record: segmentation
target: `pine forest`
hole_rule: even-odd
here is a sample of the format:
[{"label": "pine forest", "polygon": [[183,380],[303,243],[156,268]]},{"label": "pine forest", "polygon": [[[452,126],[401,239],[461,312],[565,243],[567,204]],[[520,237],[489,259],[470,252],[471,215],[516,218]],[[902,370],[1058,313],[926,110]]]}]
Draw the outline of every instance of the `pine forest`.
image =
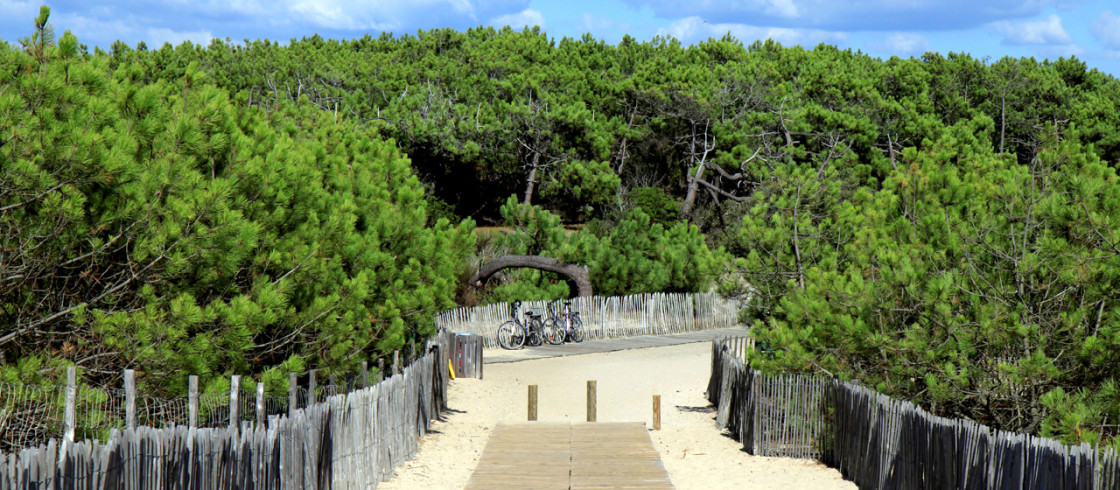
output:
[{"label": "pine forest", "polygon": [[286,387],[288,373],[313,368],[341,374],[433,334],[435,314],[455,306],[574,296],[580,292],[560,274],[533,269],[507,269],[485,281],[470,281],[482,264],[506,255],[536,256],[585,267],[594,295],[713,291],[744,300],[740,318],[760,345],[748,359],[763,372],[797,372],[850,379],[938,414],[1075,442],[1120,446],[1120,81],[1075,59],[977,58],[961,52],[883,59],[823,44],[810,49],[724,37],[688,46],[670,38],[610,43],[591,37],[554,39],[541,29],[441,29],[338,41],[314,36],[286,41],[252,40],[91,48],[51,20],[45,6],[22,39],[0,43],[0,381],[15,384],[62,384],[66,366],[79,366],[84,384],[110,385],[131,367],[143,393],[181,397],[190,374],[213,380],[204,391],[227,390],[231,372]]}]

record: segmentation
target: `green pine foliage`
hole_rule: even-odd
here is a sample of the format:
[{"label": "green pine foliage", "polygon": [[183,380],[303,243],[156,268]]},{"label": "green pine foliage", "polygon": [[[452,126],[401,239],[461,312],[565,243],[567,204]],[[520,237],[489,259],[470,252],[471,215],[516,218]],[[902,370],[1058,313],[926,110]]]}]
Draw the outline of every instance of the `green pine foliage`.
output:
[{"label": "green pine foliage", "polygon": [[[898,170],[890,173],[881,189],[858,188],[846,202],[827,201],[812,231],[827,240],[806,242],[817,257],[806,263],[803,286],[790,279],[770,287],[781,290],[770,316],[756,323],[755,336],[774,350],[753,356],[760,368],[830,373],[857,380],[890,394],[915,401],[942,415],[961,416],[999,427],[1095,443],[1116,433],[1109,422],[1120,416],[1114,369],[1120,338],[1115,333],[1120,252],[1115,246],[1120,230],[1113,217],[1120,215],[1117,171],[1075,140],[1051,141],[1027,166],[992,151],[991,138],[999,138],[992,120],[981,116],[950,127],[939,140],[905,151]],[[785,222],[757,222],[747,217],[741,231],[745,246],[788,255],[788,248],[774,247],[773,232]],[[751,254],[749,268],[776,270],[766,254]]]},{"label": "green pine foliage", "polygon": [[395,145],[348,121],[339,121],[305,101],[286,103],[269,112],[229,96],[191,62],[180,77],[147,82],[140,68],[122,63],[112,70],[107,56],[76,55],[68,33],[57,46],[22,50],[7,48],[0,55],[0,108],[7,133],[0,154],[3,176],[0,188],[0,252],[5,257],[0,292],[3,358],[0,379],[34,382],[53,374],[44,367],[78,363],[90,382],[111,381],[123,367],[137,367],[147,391],[181,393],[191,373],[210,379],[234,373],[257,373],[281,387],[287,372],[312,367],[345,371],[433,333],[432,314],[451,306],[464,260],[474,245],[469,222],[454,226],[445,220],[428,223],[425,189]]},{"label": "green pine foliage", "polygon": [[[762,369],[824,372],[855,379],[943,414],[1074,440],[1117,442],[1120,307],[1114,299],[1120,262],[1116,162],[1120,161],[1120,82],[1076,60],[978,59],[957,52],[881,60],[823,44],[809,49],[762,40],[746,46],[729,36],[688,46],[667,38],[609,44],[591,37],[556,39],[536,29],[446,29],[337,41],[314,35],[282,44],[267,40],[131,47],[119,42],[91,54],[70,32],[57,37],[44,6],[26,38],[0,47],[0,379],[28,383],[56,377],[64,364],[79,364],[93,381],[109,382],[124,365],[139,368],[152,391],[181,391],[187,374],[255,373],[275,387],[288,370],[351,368],[431,333],[430,314],[470,295],[460,287],[482,260],[503,253],[539,254],[588,266],[596,294],[710,290],[719,276],[724,290],[749,291],[752,301],[743,314],[767,349],[751,361]],[[481,300],[556,298],[571,292],[556,276],[535,271],[503,271],[504,281]],[[472,221],[508,227],[475,242]]]},{"label": "green pine foliage", "polygon": [[[584,229],[570,233],[565,231],[558,216],[538,206],[526,206],[511,195],[502,208],[502,213],[512,231],[495,240],[495,250],[511,254],[543,255],[588,267],[593,289],[598,296],[624,295],[655,291],[678,292],[705,291],[710,287],[728,259],[724,251],[710,249],[697,226],[679,222],[668,224],[656,223],[641,208],[633,208],[607,231]],[[541,299],[565,296],[572,291],[554,275],[533,271],[521,271],[518,282],[499,286],[490,301],[509,301],[513,299]]]}]

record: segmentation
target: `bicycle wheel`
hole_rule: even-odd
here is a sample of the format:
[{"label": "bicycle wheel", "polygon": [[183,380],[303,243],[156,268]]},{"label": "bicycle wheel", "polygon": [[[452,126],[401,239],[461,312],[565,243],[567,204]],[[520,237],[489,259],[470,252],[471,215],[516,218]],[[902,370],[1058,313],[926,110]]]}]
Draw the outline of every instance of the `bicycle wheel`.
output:
[{"label": "bicycle wheel", "polygon": [[503,349],[512,350],[520,349],[525,342],[526,335],[522,326],[511,321],[507,321],[498,328],[498,342]]},{"label": "bicycle wheel", "polygon": [[544,321],[544,334],[545,338],[550,344],[559,345],[564,343],[566,334],[562,326],[561,326],[552,319],[549,319]]},{"label": "bicycle wheel", "polygon": [[571,317],[571,322],[570,329],[568,333],[568,338],[572,341],[578,343],[584,341],[584,331],[582,322],[577,314]]}]

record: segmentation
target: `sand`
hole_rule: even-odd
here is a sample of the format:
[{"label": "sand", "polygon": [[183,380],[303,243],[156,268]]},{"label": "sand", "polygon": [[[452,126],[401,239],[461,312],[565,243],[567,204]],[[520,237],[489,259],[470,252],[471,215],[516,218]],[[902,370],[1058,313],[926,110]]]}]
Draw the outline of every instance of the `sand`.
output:
[{"label": "sand", "polygon": [[420,450],[415,458],[396,470],[395,476],[381,486],[390,489],[460,489],[467,483],[496,423],[526,423],[528,384],[539,386],[539,421],[585,423],[586,380],[598,381],[598,421],[642,421],[652,427],[652,394],[662,395],[662,430],[649,433],[675,486],[680,489],[761,489],[784,488],[811,489],[856,488],[854,484],[843,480],[838,471],[812,461],[752,456],[741,450],[741,445],[717,430],[714,410],[703,396],[710,370],[710,343],[701,343],[485,365],[485,379],[458,379],[451,382],[449,390],[449,412],[432,426],[434,430],[422,438]]}]

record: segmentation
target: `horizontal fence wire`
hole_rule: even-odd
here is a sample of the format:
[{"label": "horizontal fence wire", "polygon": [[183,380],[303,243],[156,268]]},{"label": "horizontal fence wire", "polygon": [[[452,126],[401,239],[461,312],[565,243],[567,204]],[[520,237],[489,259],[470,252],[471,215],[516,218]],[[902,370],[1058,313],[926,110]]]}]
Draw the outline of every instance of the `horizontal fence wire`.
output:
[{"label": "horizontal fence wire", "polygon": [[[41,445],[50,439],[64,437],[66,430],[64,415],[66,404],[66,386],[18,385],[0,382],[0,452],[13,452],[23,448]],[[100,387],[77,384],[75,388],[74,439],[108,440],[113,430],[126,429],[126,393],[124,389]],[[137,393],[135,404],[136,426],[171,427],[190,424],[190,397],[167,398]],[[230,392],[198,393],[197,427],[213,428],[230,426]],[[361,373],[350,373],[336,378],[339,382],[335,385],[329,385],[329,376],[316,390],[317,395],[314,400],[309,395],[307,386],[300,385],[295,388],[297,409],[325,401],[332,396],[349,393],[361,388]],[[257,422],[257,397],[255,382],[243,383],[238,391],[238,422]],[[289,413],[289,396],[266,393],[263,401],[265,417]],[[290,391],[290,387],[284,386],[282,391]],[[372,381],[377,382],[376,372]]]},{"label": "horizontal fence wire", "polygon": [[123,389],[101,388],[80,385],[76,386],[76,416],[75,439],[94,439],[103,440],[107,438],[112,430],[124,428],[126,413],[126,397]]},{"label": "horizontal fence wire", "polygon": [[[597,339],[682,333],[701,330],[735,327],[738,323],[738,302],[726,299],[715,293],[650,293],[625,296],[572,298],[572,311],[579,313],[585,332],[585,338]],[[484,348],[498,348],[496,333],[500,325],[511,319],[511,306],[507,302],[479,306],[459,308],[443,312],[436,317],[436,325],[445,331],[476,334],[483,338]],[[521,313],[529,311],[547,316],[547,300],[522,302]]]},{"label": "horizontal fence wire", "polygon": [[[446,409],[450,336],[442,332],[429,342],[428,353],[382,381],[364,388],[350,380],[326,391],[326,399],[289,412],[287,397],[265,395],[262,401],[272,413],[264,424],[247,421],[230,425],[228,392],[223,408],[215,396],[199,396],[200,411],[208,406],[207,419],[221,424],[223,409],[226,424],[210,428],[179,425],[162,427],[140,426],[135,429],[112,428],[103,440],[88,439],[64,442],[52,437],[42,444],[0,454],[0,490],[31,488],[88,489],[128,488],[138,490],[173,488],[201,489],[220,488],[272,489],[371,488],[392,475],[395,468],[414,455],[432,420]],[[41,420],[60,419],[45,402],[66,396],[62,391],[2,386],[6,421],[33,416]],[[179,401],[140,403],[138,399],[137,418],[153,421],[168,421],[180,416]],[[239,420],[246,411],[256,416],[256,391],[245,387],[238,391]],[[96,400],[89,405],[115,410],[116,394],[101,390],[86,390]],[[8,409],[37,405],[38,414],[20,414]],[[107,410],[87,411],[86,415],[101,417]],[[108,427],[97,421],[86,424],[92,427]],[[243,403],[251,399],[251,410]]]},{"label": "horizontal fence wire", "polygon": [[152,427],[167,427],[188,424],[189,407],[188,398],[180,398],[166,399],[141,394],[137,399],[136,409],[137,413],[137,424]]},{"label": "horizontal fence wire", "polygon": [[835,379],[790,375],[767,376],[750,369],[744,360],[745,351],[755,346],[748,338],[719,338],[712,343],[712,368],[707,391],[708,400],[717,408],[717,424],[738,438],[747,452],[757,455],[815,459],[838,469],[843,476],[863,489],[954,488],[977,489],[1049,489],[1120,490],[1120,455],[1112,448],[1100,450],[1085,443],[1069,446],[1053,439],[992,429],[973,421],[938,417],[907,401],[897,400],[860,385]]},{"label": "horizontal fence wire", "polygon": [[12,451],[62,435],[64,428],[63,411],[65,404],[64,387],[16,385],[0,381],[0,451]]}]

